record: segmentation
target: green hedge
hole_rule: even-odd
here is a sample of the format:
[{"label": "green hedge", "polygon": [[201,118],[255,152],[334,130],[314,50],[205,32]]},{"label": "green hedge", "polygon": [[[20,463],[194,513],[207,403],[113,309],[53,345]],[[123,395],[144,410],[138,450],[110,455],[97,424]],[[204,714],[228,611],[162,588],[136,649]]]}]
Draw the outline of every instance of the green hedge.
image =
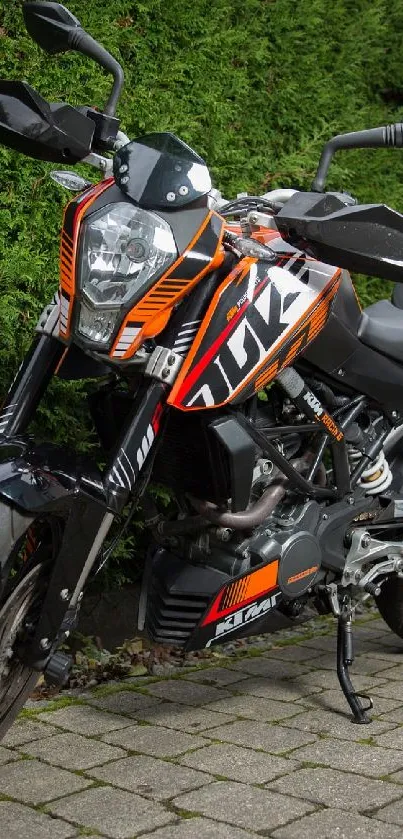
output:
[{"label": "green hedge", "polygon": [[[154,130],[173,130],[208,160],[216,184],[229,197],[242,190],[258,192],[278,185],[308,187],[314,174],[322,144],[331,134],[399,120],[399,91],[403,93],[403,64],[401,60],[403,5],[399,0],[272,0],[87,0],[68,3],[85,27],[120,59],[126,71],[126,84],[120,108],[123,129],[131,136]],[[0,343],[2,367],[0,397],[29,341],[38,312],[57,287],[58,261],[58,233],[66,194],[48,179],[49,165],[29,160],[0,146]],[[10,79],[25,79],[47,99],[101,105],[108,95],[110,80],[89,61],[74,54],[48,58],[30,39],[24,29],[19,0],[0,0],[0,76]],[[384,201],[397,208],[403,205],[403,153],[398,151],[365,151],[340,154],[332,168],[328,187],[349,190],[365,201]],[[76,440],[81,420],[73,421],[75,390],[56,385],[56,398],[42,410],[48,430],[60,429],[63,439]],[[365,303],[385,292],[385,283],[359,279],[357,285]],[[57,400],[58,416],[51,416]]]}]

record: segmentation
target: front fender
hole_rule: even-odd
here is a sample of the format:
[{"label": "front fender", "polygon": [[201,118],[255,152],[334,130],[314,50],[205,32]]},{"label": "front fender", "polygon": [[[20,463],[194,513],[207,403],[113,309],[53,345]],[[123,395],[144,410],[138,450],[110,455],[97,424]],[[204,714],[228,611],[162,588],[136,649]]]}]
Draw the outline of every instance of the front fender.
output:
[{"label": "front fender", "polygon": [[105,505],[102,477],[94,463],[87,458],[52,444],[33,445],[29,440],[14,439],[0,443],[0,499],[19,509],[22,513],[35,515],[48,512],[61,512],[70,506],[72,499],[83,494]]}]

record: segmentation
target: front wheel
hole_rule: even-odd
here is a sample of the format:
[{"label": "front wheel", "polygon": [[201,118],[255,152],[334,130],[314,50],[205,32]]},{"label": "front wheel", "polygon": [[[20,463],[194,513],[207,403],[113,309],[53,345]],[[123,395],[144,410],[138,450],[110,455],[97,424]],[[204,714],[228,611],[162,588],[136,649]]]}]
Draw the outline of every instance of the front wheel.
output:
[{"label": "front wheel", "polygon": [[0,740],[5,735],[32,691],[39,677],[39,673],[21,662],[18,656],[18,650],[33,634],[46,592],[50,570],[60,545],[61,528],[56,522],[39,520],[33,522],[14,547],[7,562],[10,570],[8,580],[0,600]]}]

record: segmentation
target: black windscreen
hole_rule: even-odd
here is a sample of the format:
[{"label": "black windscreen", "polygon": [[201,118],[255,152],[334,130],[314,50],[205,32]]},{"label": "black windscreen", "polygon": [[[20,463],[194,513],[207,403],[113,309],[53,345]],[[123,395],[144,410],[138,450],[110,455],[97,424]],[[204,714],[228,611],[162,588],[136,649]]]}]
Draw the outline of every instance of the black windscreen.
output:
[{"label": "black windscreen", "polygon": [[210,191],[211,183],[209,171],[203,159],[186,144],[171,133],[156,133],[142,137],[127,144],[116,155],[114,161],[114,175],[117,184],[123,192],[143,207],[158,209],[175,210],[193,202]]}]

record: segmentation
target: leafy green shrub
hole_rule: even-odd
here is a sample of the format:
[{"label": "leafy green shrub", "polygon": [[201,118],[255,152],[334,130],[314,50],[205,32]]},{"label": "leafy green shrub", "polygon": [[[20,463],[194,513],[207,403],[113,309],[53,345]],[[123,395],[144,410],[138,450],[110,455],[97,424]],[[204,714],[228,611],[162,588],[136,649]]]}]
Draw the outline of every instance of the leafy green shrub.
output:
[{"label": "leafy green shrub", "polygon": [[[403,25],[403,4],[396,0],[271,0],[124,0],[69,0],[68,5],[85,27],[119,59],[125,68],[126,84],[119,111],[123,129],[131,136],[155,130],[172,130],[207,158],[216,184],[229,197],[244,189],[254,193],[280,185],[308,188],[314,175],[322,145],[333,134],[399,120],[399,99],[403,102],[403,67],[400,54]],[[0,146],[0,298],[1,397],[27,347],[38,313],[57,287],[59,230],[66,196],[47,176],[52,166],[34,161]],[[110,78],[86,59],[73,53],[49,58],[31,40],[24,29],[20,0],[0,0],[0,76],[9,79],[25,79],[47,99],[102,105],[110,91]],[[403,156],[400,151],[340,152],[331,170],[328,187],[350,191],[364,201],[383,201],[398,209],[403,206]],[[90,433],[77,407],[82,401],[75,387],[59,383],[41,411],[42,428],[76,444],[81,433],[81,447],[91,446]],[[384,282],[359,278],[356,285],[365,304],[388,291]]]}]

